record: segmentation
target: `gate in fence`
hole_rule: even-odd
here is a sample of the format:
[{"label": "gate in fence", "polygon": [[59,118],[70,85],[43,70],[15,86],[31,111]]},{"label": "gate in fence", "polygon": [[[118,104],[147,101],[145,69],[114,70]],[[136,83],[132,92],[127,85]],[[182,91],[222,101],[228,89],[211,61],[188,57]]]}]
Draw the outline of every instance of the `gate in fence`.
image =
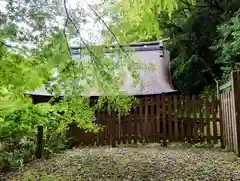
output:
[{"label": "gate in fence", "polygon": [[234,71],[236,72],[232,72],[231,79],[229,82],[219,87],[218,86],[218,90],[220,102],[222,122],[222,133],[223,143],[227,148],[228,150],[233,151],[239,156],[240,156],[240,71]]},{"label": "gate in fence", "polygon": [[190,95],[183,96],[181,95],[152,95],[152,96],[140,98],[139,103],[131,112],[128,116],[121,116],[120,118],[114,113],[109,113],[105,111],[99,112],[96,117],[98,121],[103,127],[103,131],[97,134],[91,133],[86,133],[78,128],[74,125],[71,126],[69,136],[73,138],[73,145],[108,145],[115,146],[121,144],[151,143],[163,141],[164,143],[168,141],[173,142],[181,141],[182,142],[198,143],[198,142],[202,143],[206,142],[210,144],[214,144],[221,140],[221,132],[222,128],[220,122],[219,100],[216,97],[208,98],[202,96]]}]

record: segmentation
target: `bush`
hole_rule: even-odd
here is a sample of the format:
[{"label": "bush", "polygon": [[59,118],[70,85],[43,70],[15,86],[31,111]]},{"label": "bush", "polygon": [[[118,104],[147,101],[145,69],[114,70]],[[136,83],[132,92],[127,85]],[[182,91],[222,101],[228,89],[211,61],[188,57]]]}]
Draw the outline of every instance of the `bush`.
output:
[{"label": "bush", "polygon": [[52,131],[59,125],[57,124],[53,124],[54,120],[51,115],[51,124],[47,121],[50,116],[50,112],[47,112],[38,105],[30,105],[26,107],[19,110],[14,111],[5,116],[1,121],[0,128],[0,171],[5,171],[11,168],[16,168],[23,165],[23,164],[32,160],[35,158],[37,128],[37,126],[42,125],[44,126],[44,143],[43,154],[47,159],[51,154],[57,153],[66,148],[65,144],[64,137],[59,136],[56,132]]}]

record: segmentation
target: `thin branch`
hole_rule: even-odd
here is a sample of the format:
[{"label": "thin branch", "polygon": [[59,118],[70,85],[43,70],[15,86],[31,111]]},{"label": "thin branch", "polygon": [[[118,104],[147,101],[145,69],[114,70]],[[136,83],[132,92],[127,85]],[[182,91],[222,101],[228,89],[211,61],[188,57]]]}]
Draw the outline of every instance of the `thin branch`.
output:
[{"label": "thin branch", "polygon": [[94,13],[97,17],[104,25],[108,30],[114,37],[121,50],[128,56],[129,59],[129,56],[127,52],[122,48],[122,46],[118,40],[115,34],[110,28],[107,24],[96,11],[86,0],[84,0],[87,5]]},{"label": "thin branch", "polygon": [[64,7],[66,15],[67,15],[64,26],[63,33],[64,37],[65,37],[68,50],[68,51],[71,56],[72,53],[68,43],[68,41],[66,33],[66,28],[68,24],[69,20],[69,15],[66,5],[67,0],[63,0],[65,1],[62,3],[64,3]]},{"label": "thin branch", "polygon": [[[67,2],[67,0],[64,0],[64,7],[67,18],[67,21],[64,23],[68,22],[67,23],[69,22],[73,25],[76,30],[78,34],[80,34],[80,30],[79,29],[73,21],[69,14],[66,4]],[[97,59],[97,57],[94,53],[90,48],[89,46],[84,40],[81,36],[81,35],[79,36],[81,40],[89,52],[91,57],[95,57],[93,58]],[[92,61],[92,60],[91,58],[92,63],[98,67],[100,71],[100,68],[96,62]]]},{"label": "thin branch", "polygon": [[0,40],[0,43],[6,47],[11,49],[12,51],[17,52],[14,47],[5,43],[4,41]]}]

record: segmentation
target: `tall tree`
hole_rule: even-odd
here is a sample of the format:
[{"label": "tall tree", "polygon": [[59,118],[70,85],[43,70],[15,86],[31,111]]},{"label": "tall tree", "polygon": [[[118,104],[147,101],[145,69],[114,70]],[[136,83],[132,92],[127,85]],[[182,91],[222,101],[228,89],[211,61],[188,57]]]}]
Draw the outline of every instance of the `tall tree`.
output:
[{"label": "tall tree", "polygon": [[[47,83],[52,83],[49,91],[53,91],[58,96],[63,93],[66,98],[55,107],[65,112],[64,125],[66,125],[74,119],[78,121],[79,125],[84,125],[84,121],[91,123],[94,116],[94,109],[98,109],[103,102],[112,102],[108,105],[113,109],[119,109],[128,110],[132,104],[132,97],[124,94],[120,89],[124,82],[123,78],[125,73],[130,72],[137,83],[140,70],[143,66],[128,54],[120,49],[113,50],[113,54],[119,58],[116,64],[114,56],[108,57],[105,54],[105,48],[102,46],[91,46],[81,35],[81,27],[85,16],[80,16],[80,9],[77,8],[73,11],[64,0],[60,5],[58,1],[44,1],[34,0],[23,2],[12,0],[7,5],[7,9],[4,14],[8,18],[4,19],[1,28],[1,52],[0,57],[2,63],[0,67],[1,71],[0,77],[1,87],[6,93],[1,100],[9,100],[10,95],[15,95],[10,102],[14,103],[14,97],[16,101],[22,98],[24,91],[30,91]],[[73,59],[69,48],[69,44],[66,37],[74,38],[74,35],[79,36],[85,47],[79,54],[86,61],[80,61]],[[87,98],[81,96],[93,91],[103,94],[106,98],[100,98],[99,105],[93,108],[88,107],[89,102],[84,100]],[[22,45],[28,42],[37,46],[25,52],[4,41],[9,39]],[[29,31],[25,32],[20,28],[23,23]],[[62,26],[55,22],[59,17]],[[15,27],[13,30],[9,27]],[[123,100],[118,98],[122,96]],[[79,106],[82,102],[83,106]],[[80,116],[83,119],[79,120]],[[124,105],[120,103],[123,101]]]},{"label": "tall tree", "polygon": [[[114,3],[110,6],[106,6],[111,13],[115,15],[110,24],[112,29],[117,36],[120,42],[127,43],[137,42],[142,41],[150,41],[159,39],[163,38],[163,29],[160,28],[160,24],[158,20],[158,16],[159,12],[164,11],[164,10],[168,12],[170,16],[174,11],[180,7],[187,7],[181,0],[174,1],[170,0],[165,0],[161,1],[155,0],[151,1],[145,0],[130,1],[126,0],[121,0]],[[107,38],[108,41],[114,41],[114,37],[108,33]],[[186,2],[190,4],[194,4],[196,2],[193,0],[187,0]]]},{"label": "tall tree", "polygon": [[[122,0],[115,5],[115,7],[119,12],[118,21],[112,23],[112,28],[122,42],[148,41],[160,39],[164,39],[168,49],[171,53],[171,69],[173,76],[173,82],[177,89],[189,93],[199,93],[208,87],[216,87],[216,81],[221,80],[223,72],[221,68],[224,64],[219,63],[223,61],[216,62],[215,60],[220,58],[219,53],[210,47],[215,44],[214,42],[220,38],[224,39],[224,36],[218,33],[217,27],[226,21],[228,21],[239,8],[240,6],[239,1],[235,0],[228,1],[212,0],[203,0],[191,1],[181,0],[172,2],[167,0],[163,1],[146,1],[142,0],[136,1],[126,1]],[[112,36],[108,36],[109,40],[113,40]]]}]

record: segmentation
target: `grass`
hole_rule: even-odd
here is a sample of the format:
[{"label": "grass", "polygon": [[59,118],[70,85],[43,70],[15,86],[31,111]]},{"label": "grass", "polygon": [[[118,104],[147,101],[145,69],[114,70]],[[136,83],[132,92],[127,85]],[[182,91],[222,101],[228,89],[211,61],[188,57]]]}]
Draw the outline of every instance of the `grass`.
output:
[{"label": "grass", "polygon": [[240,180],[240,159],[233,154],[216,148],[190,148],[179,146],[171,146],[167,148],[160,147],[159,145],[144,145],[146,146],[130,147],[126,147],[110,148],[106,147],[92,148],[81,148],[70,150],[62,154],[57,155],[49,160],[41,160],[35,161],[27,165],[17,172],[4,176],[2,180],[14,180],[18,181],[22,180],[31,181],[39,180],[43,181],[58,180],[68,181],[72,180],[107,181],[125,181],[130,180],[135,181],[140,180],[144,181],[171,180],[217,180],[221,181],[228,180]]}]

